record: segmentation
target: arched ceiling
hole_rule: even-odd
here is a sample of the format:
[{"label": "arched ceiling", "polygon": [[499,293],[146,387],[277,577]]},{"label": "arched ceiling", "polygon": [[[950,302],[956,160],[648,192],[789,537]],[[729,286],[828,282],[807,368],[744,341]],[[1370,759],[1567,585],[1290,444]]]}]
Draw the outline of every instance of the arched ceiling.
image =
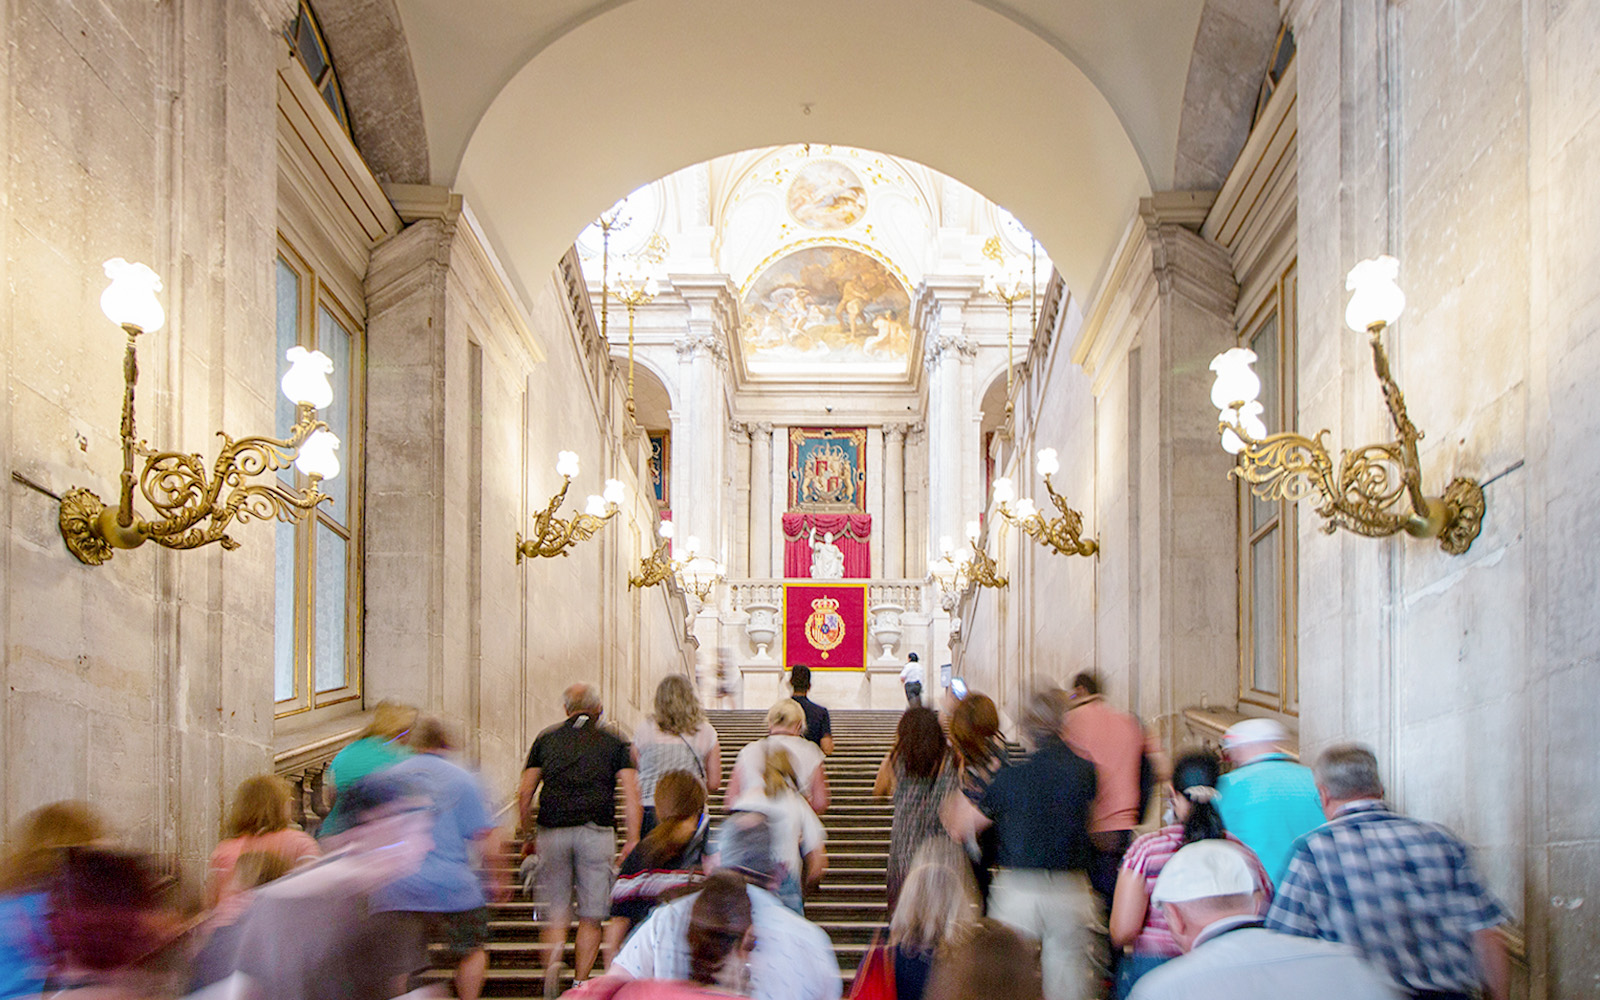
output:
[{"label": "arched ceiling", "polygon": [[793,141],[829,142],[884,150],[926,163],[1006,205],[1042,239],[1072,289],[1088,291],[1141,196],[1170,183],[1185,77],[1203,0],[1015,0],[982,4],[971,0],[812,0],[803,4],[735,2],[731,0],[540,0],[400,0],[423,99],[436,178],[466,193],[513,272],[533,276],[547,269],[582,227],[623,193],[673,170],[720,154]]}]

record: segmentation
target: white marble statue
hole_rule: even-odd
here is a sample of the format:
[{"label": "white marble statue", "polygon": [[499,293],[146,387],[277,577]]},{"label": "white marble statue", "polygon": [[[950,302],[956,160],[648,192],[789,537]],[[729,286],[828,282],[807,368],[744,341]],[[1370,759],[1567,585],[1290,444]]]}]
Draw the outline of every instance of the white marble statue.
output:
[{"label": "white marble statue", "polygon": [[842,579],[844,575],[844,563],[842,551],[833,543],[834,535],[830,532],[825,534],[822,541],[818,543],[814,526],[810,532],[809,543],[813,553],[810,573],[811,579]]}]

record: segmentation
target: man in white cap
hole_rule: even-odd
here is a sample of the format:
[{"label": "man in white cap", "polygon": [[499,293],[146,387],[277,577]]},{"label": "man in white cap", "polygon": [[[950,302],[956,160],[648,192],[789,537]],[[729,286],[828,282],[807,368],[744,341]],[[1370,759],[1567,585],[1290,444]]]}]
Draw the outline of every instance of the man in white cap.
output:
[{"label": "man in white cap", "polygon": [[1245,719],[1226,730],[1222,745],[1234,768],[1219,780],[1217,805],[1227,831],[1252,848],[1275,885],[1283,881],[1295,842],[1303,835],[1323,824],[1325,817],[1312,770],[1292,761],[1281,749],[1288,736],[1282,725],[1269,719]]},{"label": "man in white cap", "polygon": [[1287,996],[1302,1000],[1399,1000],[1403,995],[1387,978],[1350,948],[1264,929],[1252,871],[1240,850],[1223,840],[1202,840],[1183,847],[1165,864],[1150,898],[1163,909],[1170,931],[1185,954],[1152,970],[1136,983],[1129,1000],[1278,1000]]}]

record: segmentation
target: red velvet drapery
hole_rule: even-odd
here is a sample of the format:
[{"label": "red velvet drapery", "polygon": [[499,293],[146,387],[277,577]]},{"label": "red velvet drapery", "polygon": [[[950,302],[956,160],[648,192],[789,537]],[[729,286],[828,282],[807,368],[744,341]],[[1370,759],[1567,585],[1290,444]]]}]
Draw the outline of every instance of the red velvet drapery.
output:
[{"label": "red velvet drapery", "polygon": [[810,531],[814,526],[819,537],[831,532],[834,536],[833,543],[840,548],[844,562],[845,578],[866,578],[870,576],[870,549],[871,515],[846,513],[835,514],[790,512],[782,515],[782,530],[785,541],[784,556],[784,577],[789,578],[809,578],[812,556],[809,540]]}]

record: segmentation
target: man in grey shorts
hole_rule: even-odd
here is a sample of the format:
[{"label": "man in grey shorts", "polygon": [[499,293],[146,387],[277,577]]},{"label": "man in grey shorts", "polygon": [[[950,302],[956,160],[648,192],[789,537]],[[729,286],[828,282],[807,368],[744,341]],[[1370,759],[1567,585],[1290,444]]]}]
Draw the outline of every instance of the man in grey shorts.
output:
[{"label": "man in grey shorts", "polygon": [[596,690],[585,684],[575,684],[563,692],[567,721],[542,732],[531,747],[519,787],[519,804],[523,827],[527,829],[534,796],[538,791],[537,842],[539,865],[534,895],[546,911],[548,922],[541,941],[546,953],[545,996],[558,996],[563,954],[576,889],[577,932],[573,971],[575,984],[587,979],[597,957],[604,921],[609,914],[616,842],[614,824],[616,789],[622,788],[625,823],[624,855],[637,843],[642,812],[637,774],[628,743],[599,725],[602,706]]}]

